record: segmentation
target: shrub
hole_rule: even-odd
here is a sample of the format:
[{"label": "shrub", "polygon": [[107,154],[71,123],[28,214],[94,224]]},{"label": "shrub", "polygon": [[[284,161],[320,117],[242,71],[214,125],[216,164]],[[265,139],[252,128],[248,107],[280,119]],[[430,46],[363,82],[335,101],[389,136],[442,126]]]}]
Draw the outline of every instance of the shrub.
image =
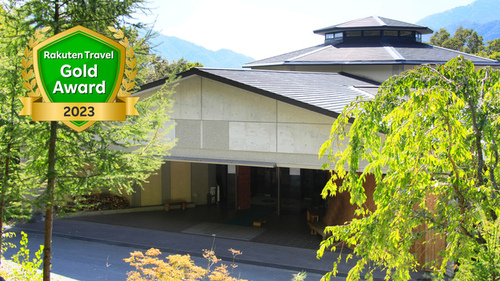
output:
[{"label": "shrub", "polygon": [[[130,254],[130,258],[123,259],[137,270],[128,273],[127,281],[138,281],[155,280],[159,281],[190,280],[230,281],[245,280],[230,276],[227,265],[222,264],[212,270],[212,266],[216,264],[220,261],[212,250],[205,250],[203,255],[208,263],[206,269],[194,264],[189,255],[168,255],[164,261],[157,257],[162,254],[158,249],[150,248],[144,255],[141,251],[136,251]],[[234,260],[237,255],[241,254],[241,252],[230,249],[233,256],[233,263],[230,267],[235,268]]]},{"label": "shrub", "polygon": [[[35,253],[35,257],[30,261],[30,251],[28,248],[28,238],[27,233],[21,232],[22,238],[20,242],[20,247],[18,252],[12,256],[12,261],[17,264],[12,264],[9,266],[2,267],[0,274],[9,281],[24,281],[28,280],[33,281],[40,281],[44,278],[42,272],[38,270],[43,262],[42,256],[43,252],[43,245],[40,245],[40,249]],[[8,242],[2,242],[2,253],[9,248],[16,248],[15,244]],[[15,233],[10,232],[4,234],[2,238],[10,238],[15,237]]]}]

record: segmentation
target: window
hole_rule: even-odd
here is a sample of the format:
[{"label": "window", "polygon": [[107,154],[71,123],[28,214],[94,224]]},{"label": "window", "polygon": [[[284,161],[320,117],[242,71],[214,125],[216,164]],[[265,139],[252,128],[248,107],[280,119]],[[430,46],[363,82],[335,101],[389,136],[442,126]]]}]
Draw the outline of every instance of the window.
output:
[{"label": "window", "polygon": [[325,39],[330,39],[343,38],[343,34],[342,32],[339,32],[335,33],[328,33],[325,35]]},{"label": "window", "polygon": [[416,41],[418,42],[422,42],[422,34],[417,32],[415,38],[416,36]]},{"label": "window", "polygon": [[363,35],[367,37],[375,36],[379,36],[381,35],[381,31],[379,30],[374,30],[372,31],[364,31]]},{"label": "window", "polygon": [[347,31],[346,33],[346,37],[360,37],[362,34],[362,32],[360,31]]},{"label": "window", "polygon": [[408,38],[414,37],[413,32],[411,31],[400,31],[400,36],[403,37],[410,37]]},{"label": "window", "polygon": [[398,31],[389,30],[385,30],[387,31],[384,31],[384,36],[390,36],[397,37],[398,35]]}]

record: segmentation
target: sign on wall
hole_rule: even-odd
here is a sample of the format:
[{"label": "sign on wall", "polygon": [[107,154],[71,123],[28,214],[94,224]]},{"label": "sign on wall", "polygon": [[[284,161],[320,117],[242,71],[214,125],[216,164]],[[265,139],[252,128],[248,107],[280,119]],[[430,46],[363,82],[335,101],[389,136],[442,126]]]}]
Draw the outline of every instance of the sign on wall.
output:
[{"label": "sign on wall", "polygon": [[121,31],[110,28],[115,33],[114,37],[122,40],[118,42],[96,32],[81,26],[77,26],[42,41],[40,33],[36,33],[26,50],[23,62],[23,77],[30,96],[21,98],[24,108],[19,115],[31,115],[33,121],[61,121],[71,128],[79,132],[83,131],[98,121],[125,121],[127,115],[139,115],[134,106],[139,98],[130,96],[130,91],[134,86],[136,60],[131,47]]}]

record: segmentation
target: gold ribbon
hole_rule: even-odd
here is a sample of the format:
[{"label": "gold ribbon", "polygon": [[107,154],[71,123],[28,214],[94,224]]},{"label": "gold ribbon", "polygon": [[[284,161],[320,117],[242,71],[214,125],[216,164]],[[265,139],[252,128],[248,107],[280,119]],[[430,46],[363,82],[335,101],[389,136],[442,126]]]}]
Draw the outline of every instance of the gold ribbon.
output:
[{"label": "gold ribbon", "polygon": [[35,121],[125,121],[127,115],[140,115],[134,107],[140,97],[117,97],[116,102],[110,103],[44,103],[42,97],[19,97],[24,106],[19,115],[32,115],[32,120]]}]

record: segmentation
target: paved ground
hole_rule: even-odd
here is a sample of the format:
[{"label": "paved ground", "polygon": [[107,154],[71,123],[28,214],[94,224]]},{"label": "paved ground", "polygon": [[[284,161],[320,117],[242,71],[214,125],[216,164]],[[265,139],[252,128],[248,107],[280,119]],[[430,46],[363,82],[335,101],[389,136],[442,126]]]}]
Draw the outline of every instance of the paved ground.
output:
[{"label": "paved ground", "polygon": [[[154,247],[165,253],[178,254],[190,254],[197,263],[205,264],[201,257],[203,249],[209,249],[215,241],[212,236],[200,234],[189,234],[184,231],[205,221],[221,225],[228,219],[221,215],[215,216],[209,209],[197,208],[188,211],[172,210],[168,213],[162,211],[78,217],[58,219],[54,223],[54,255],[53,268],[56,273],[79,280],[125,280],[127,271],[132,270],[121,260],[134,250],[144,250]],[[256,235],[248,236],[245,230],[252,230],[250,226],[237,226],[242,235],[235,233],[233,228],[222,227],[221,235],[215,237],[216,255],[224,261],[231,261],[232,257],[227,249],[232,248],[244,252],[236,261],[240,265],[238,272],[242,278],[253,280],[291,280],[291,274],[303,271],[308,273],[308,280],[317,280],[332,268],[332,262],[338,257],[339,252],[333,253],[329,252],[320,260],[316,259],[316,248],[320,241],[319,236],[311,236],[306,227],[293,227],[288,224],[303,224],[298,220],[280,216],[283,220],[282,228],[274,229],[280,222],[270,220]],[[13,230],[17,232],[22,230],[28,232],[33,239],[42,242],[43,222],[39,222],[17,225]],[[342,264],[339,268],[338,280],[343,280],[356,260],[352,260],[347,264]],[[422,273],[415,274],[415,280],[422,278]],[[108,256],[102,252],[105,248],[111,252]],[[382,273],[376,273],[377,278],[383,279]],[[102,279],[107,272],[109,279]],[[105,266],[107,262],[112,263],[110,267]],[[344,253],[351,251],[344,248]],[[90,276],[93,271],[97,274]],[[67,263],[61,267],[62,262]]]}]

